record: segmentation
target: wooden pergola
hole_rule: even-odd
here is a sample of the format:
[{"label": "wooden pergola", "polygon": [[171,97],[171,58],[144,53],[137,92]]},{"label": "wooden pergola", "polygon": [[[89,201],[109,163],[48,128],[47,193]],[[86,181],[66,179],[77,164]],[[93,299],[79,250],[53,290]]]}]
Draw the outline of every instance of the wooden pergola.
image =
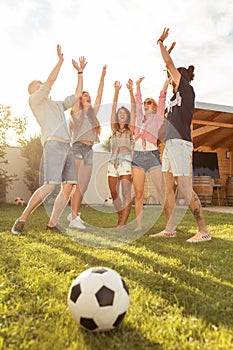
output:
[{"label": "wooden pergola", "polygon": [[231,151],[233,150],[233,107],[213,104],[198,102],[196,104],[193,119],[193,126],[192,135],[193,139],[194,149],[198,149],[204,146],[208,147],[213,150],[221,148]]}]

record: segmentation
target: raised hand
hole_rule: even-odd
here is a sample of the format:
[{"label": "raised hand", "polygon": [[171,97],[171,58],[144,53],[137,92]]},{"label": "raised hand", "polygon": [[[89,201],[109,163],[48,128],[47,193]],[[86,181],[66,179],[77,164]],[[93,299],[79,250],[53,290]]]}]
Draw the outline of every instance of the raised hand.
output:
[{"label": "raised hand", "polygon": [[104,65],[102,70],[102,74],[105,76],[106,75],[107,65]]},{"label": "raised hand", "polygon": [[133,88],[133,81],[130,79],[128,79],[128,81],[126,85],[129,90],[132,90]]},{"label": "raised hand", "polygon": [[81,69],[82,72],[85,68],[87,64],[86,58],[84,56],[80,56],[82,57],[79,57],[79,65]]},{"label": "raised hand", "polygon": [[121,86],[120,81],[115,81],[114,86],[115,90],[118,91],[121,89],[122,85]]},{"label": "raised hand", "polygon": [[165,27],[162,34],[160,36],[157,42],[159,41],[163,41],[162,42],[168,37],[169,33],[169,28],[167,28]]},{"label": "raised hand", "polygon": [[168,50],[169,55],[175,46],[177,44],[175,43],[177,42],[173,42],[169,49]]},{"label": "raised hand", "polygon": [[64,61],[63,53],[61,51],[61,47],[58,43],[57,48],[57,54],[59,58],[59,61]]},{"label": "raised hand", "polygon": [[73,66],[78,72],[82,72],[86,66],[87,65],[86,58],[84,56],[80,56],[79,59],[79,65],[73,58],[72,61]]},{"label": "raised hand", "polygon": [[140,86],[141,83],[145,77],[141,77],[143,78],[139,78],[136,82],[136,85],[139,86]]}]

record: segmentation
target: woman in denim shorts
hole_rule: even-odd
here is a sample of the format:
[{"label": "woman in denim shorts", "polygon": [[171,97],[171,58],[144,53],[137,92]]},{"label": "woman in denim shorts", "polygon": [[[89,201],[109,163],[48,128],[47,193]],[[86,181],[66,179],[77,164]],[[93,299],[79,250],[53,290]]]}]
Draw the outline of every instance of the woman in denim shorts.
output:
[{"label": "woman in denim shorts", "polygon": [[144,78],[140,78],[136,83],[137,90],[136,93],[136,112],[135,135],[135,140],[134,153],[132,165],[133,175],[133,183],[135,194],[135,210],[137,226],[136,231],[142,230],[142,216],[143,210],[144,188],[146,177],[146,173],[149,172],[153,183],[159,196],[160,203],[163,205],[164,200],[163,181],[161,166],[160,155],[158,147],[158,133],[160,128],[164,121],[166,94],[168,86],[168,81],[166,80],[160,93],[158,105],[153,98],[146,98],[143,103],[144,107],[144,112],[142,108],[142,98],[140,86],[141,83]]},{"label": "woman in denim shorts", "polygon": [[[114,82],[114,86],[115,90],[112,109],[111,120],[111,125],[112,133],[110,141],[111,143],[111,154],[108,166],[108,183],[113,203],[118,215],[118,220],[117,224],[119,229],[124,228],[126,224],[131,208],[131,203],[132,171],[131,167],[132,157],[132,142],[134,129],[135,113],[135,100],[133,92],[133,83],[131,79],[129,79],[127,85],[126,85],[129,91],[131,100],[131,113],[126,107],[121,107],[116,111],[118,100],[119,91],[122,87],[119,81]],[[121,185],[122,196],[122,200],[119,194],[120,187]]]},{"label": "woman in denim shorts", "polygon": [[104,80],[106,72],[106,66],[103,67],[100,80],[96,99],[93,108],[92,103],[89,93],[83,90],[83,71],[86,65],[86,61],[84,58],[80,65],[80,67],[76,62],[78,69],[79,87],[78,85],[79,92],[79,96],[78,100],[71,110],[71,115],[69,127],[72,140],[72,148],[75,159],[76,168],[77,184],[76,188],[71,197],[71,205],[72,213],[66,218],[70,221],[69,228],[85,229],[84,221],[79,217],[79,211],[83,198],[88,186],[91,177],[93,162],[93,152],[92,147],[94,143],[98,143],[101,129],[100,124],[97,118],[97,114],[101,103],[104,84]]}]

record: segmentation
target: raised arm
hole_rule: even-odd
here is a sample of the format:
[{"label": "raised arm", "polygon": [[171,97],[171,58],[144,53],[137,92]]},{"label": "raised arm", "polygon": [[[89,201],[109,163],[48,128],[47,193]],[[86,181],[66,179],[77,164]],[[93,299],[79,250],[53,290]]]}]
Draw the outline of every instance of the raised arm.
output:
[{"label": "raised arm", "polygon": [[103,91],[104,85],[104,79],[106,74],[107,66],[105,65],[104,64],[101,75],[98,89],[97,94],[97,95],[94,106],[94,107],[95,112],[96,116],[99,110],[102,98]]},{"label": "raised arm", "polygon": [[114,130],[115,128],[115,124],[117,123],[116,116],[116,112],[118,100],[119,92],[122,86],[119,81],[115,81],[114,86],[114,94],[112,107],[111,120],[111,130]]},{"label": "raised arm", "polygon": [[169,84],[169,81],[167,77],[166,79],[163,86],[159,97],[157,111],[157,115],[160,116],[164,117],[165,109],[166,99],[166,95]]},{"label": "raised arm", "polygon": [[59,45],[57,45],[57,54],[59,59],[58,62],[49,75],[46,81],[46,84],[50,89],[54,83],[55,82],[57,78],[61,67],[64,61],[63,54],[61,51],[61,46]]},{"label": "raised arm", "polygon": [[142,107],[142,98],[140,85],[144,78],[144,77],[140,78],[136,81],[136,116],[137,122],[142,123],[144,116],[144,115]]},{"label": "raised arm", "polygon": [[170,53],[174,47],[175,46],[175,42],[173,43],[172,44],[169,50],[167,50],[167,47],[163,45],[164,40],[168,37],[169,32],[169,28],[164,28],[163,32],[160,36],[157,42],[160,48],[161,54],[167,69],[172,77],[177,87],[179,84],[181,76],[179,72],[175,66],[173,61],[170,55]]},{"label": "raised arm", "polygon": [[77,86],[75,91],[75,95],[78,100],[82,95],[83,89],[83,72],[87,64],[86,59],[84,56],[80,56],[82,57],[79,57],[79,65],[73,58],[72,61],[73,66],[77,71],[78,77],[78,81]]},{"label": "raised arm", "polygon": [[79,65],[73,58],[72,60],[72,64],[75,69],[76,69],[78,77],[78,80],[75,92],[75,97],[77,98],[77,102],[75,104],[72,108],[72,113],[73,113],[79,110],[80,106],[80,97],[82,96],[83,88],[83,72],[87,64],[86,59],[84,56],[80,56],[82,57],[79,57]]},{"label": "raised arm", "polygon": [[130,120],[129,127],[132,133],[134,132],[135,122],[136,108],[135,97],[133,91],[133,81],[130,79],[129,79],[127,84],[126,85],[129,91],[130,95],[131,107]]}]

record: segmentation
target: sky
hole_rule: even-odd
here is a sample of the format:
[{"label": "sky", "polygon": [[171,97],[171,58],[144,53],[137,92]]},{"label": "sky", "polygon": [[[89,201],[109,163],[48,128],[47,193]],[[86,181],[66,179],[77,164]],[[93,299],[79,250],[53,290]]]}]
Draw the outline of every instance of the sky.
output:
[{"label": "sky", "polygon": [[0,104],[11,107],[12,116],[26,116],[28,121],[28,133],[32,136],[39,133],[39,128],[28,105],[28,84],[35,79],[45,81],[50,72],[57,62],[56,44],[60,44],[64,55],[64,62],[58,78],[51,91],[51,97],[55,100],[61,100],[75,91],[78,76],[72,65],[72,57],[76,60],[81,56],[85,56],[88,63],[84,72],[84,90],[88,91],[94,102],[103,65],[107,64],[107,70],[101,108],[99,118],[104,130],[103,135],[107,134],[110,115],[114,81],[119,80],[122,85],[119,98],[119,104],[128,106],[129,98],[126,82],[130,77],[134,82],[141,77],[145,77],[141,85],[143,98],[152,97],[157,100],[165,79],[164,64],[156,42],[165,27],[170,29],[169,37],[165,42],[168,46],[176,40],[176,46],[171,54],[176,67],[195,65],[195,78],[192,84],[195,90],[196,101],[222,105],[233,106],[232,88],[233,84],[233,0],[214,1],[204,0],[84,0],[0,0],[0,35],[1,39],[0,64]]}]

